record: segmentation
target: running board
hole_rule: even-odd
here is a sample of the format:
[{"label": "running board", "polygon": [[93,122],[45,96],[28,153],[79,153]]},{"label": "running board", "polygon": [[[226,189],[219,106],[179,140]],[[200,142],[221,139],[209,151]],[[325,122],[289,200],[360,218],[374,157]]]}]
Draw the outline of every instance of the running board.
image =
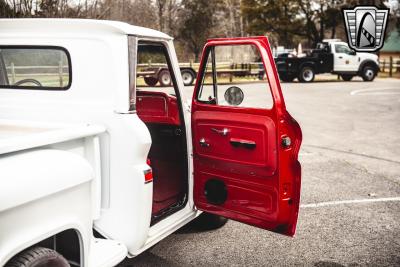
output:
[{"label": "running board", "polygon": [[103,239],[93,238],[91,245],[90,251],[89,266],[92,267],[103,267],[114,266],[116,265],[126,258],[128,252],[126,246],[119,241]]}]

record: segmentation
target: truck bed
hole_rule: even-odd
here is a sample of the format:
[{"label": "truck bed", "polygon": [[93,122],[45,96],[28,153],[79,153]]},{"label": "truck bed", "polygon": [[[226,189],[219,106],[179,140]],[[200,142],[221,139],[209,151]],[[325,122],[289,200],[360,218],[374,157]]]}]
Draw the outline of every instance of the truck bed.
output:
[{"label": "truck bed", "polygon": [[306,65],[313,66],[316,74],[321,73],[329,73],[333,71],[333,54],[329,53],[321,53],[319,54],[314,54],[310,56],[302,57],[281,57],[275,58],[276,65],[279,73],[284,73],[293,74],[297,76],[300,71],[302,67]]},{"label": "truck bed", "polygon": [[16,137],[21,137],[29,135],[36,133],[41,133],[52,130],[52,129],[41,128],[37,127],[31,127],[19,125],[0,124],[0,141],[4,140],[2,139],[7,139],[11,137],[15,138]]},{"label": "truck bed", "polygon": [[59,124],[36,123],[20,121],[0,120],[0,154],[4,154],[51,144],[63,142],[73,139],[99,134],[105,131],[104,127],[96,125],[88,125],[77,124],[75,125]]}]

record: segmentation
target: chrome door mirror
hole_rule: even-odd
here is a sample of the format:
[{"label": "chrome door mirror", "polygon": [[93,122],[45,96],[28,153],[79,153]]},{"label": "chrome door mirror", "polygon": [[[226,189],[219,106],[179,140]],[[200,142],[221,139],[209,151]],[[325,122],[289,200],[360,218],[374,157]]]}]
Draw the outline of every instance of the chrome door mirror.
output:
[{"label": "chrome door mirror", "polygon": [[225,101],[229,104],[233,106],[237,106],[241,104],[242,103],[244,98],[244,94],[242,90],[239,87],[233,86],[231,87],[230,87],[226,90],[224,95]]}]

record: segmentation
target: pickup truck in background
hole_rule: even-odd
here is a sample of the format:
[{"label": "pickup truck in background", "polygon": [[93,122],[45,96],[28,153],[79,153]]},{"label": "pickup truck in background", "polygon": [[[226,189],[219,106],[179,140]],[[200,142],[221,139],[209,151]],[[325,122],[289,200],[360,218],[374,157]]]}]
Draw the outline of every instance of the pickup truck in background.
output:
[{"label": "pickup truck in background", "polygon": [[364,81],[373,81],[379,70],[379,63],[377,54],[356,52],[349,48],[347,43],[337,40],[328,39],[318,44],[317,48],[312,50],[309,54],[304,57],[299,57],[289,54],[282,54],[275,58],[276,63],[279,74],[281,80],[287,82],[291,82],[296,78],[301,82],[312,82],[314,79],[316,74],[329,73],[340,75],[343,80],[349,81],[355,76],[361,76]]},{"label": "pickup truck in background", "polygon": [[[208,229],[220,228],[228,218],[287,236],[295,235],[300,199],[301,168],[298,158],[302,137],[300,127],[286,109],[269,43],[266,37],[212,39],[205,44],[193,96],[187,101],[184,84],[171,37],[160,32],[119,22],[71,19],[0,19],[0,266],[13,267],[56,266],[78,266],[103,267],[116,265],[127,257],[135,257],[184,225],[194,220],[200,221]],[[244,61],[261,59],[265,79],[250,86],[244,82],[220,83],[216,80],[218,62],[229,60],[241,65]],[[144,79],[148,61],[165,64],[170,76],[169,86],[148,85]],[[244,60],[242,49],[248,49]]]}]

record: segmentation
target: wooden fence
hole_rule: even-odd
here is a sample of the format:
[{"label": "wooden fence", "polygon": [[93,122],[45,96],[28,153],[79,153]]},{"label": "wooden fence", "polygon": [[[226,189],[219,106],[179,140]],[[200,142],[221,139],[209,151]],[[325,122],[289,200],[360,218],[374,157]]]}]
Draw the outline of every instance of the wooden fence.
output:
[{"label": "wooden fence", "polygon": [[[63,76],[68,74],[68,66],[64,66],[61,64],[57,66],[16,66],[12,63],[6,67],[12,83],[16,83],[16,76],[30,76],[28,77],[37,76],[37,77],[44,76],[57,76],[61,87],[63,84]],[[259,64],[262,62],[250,62],[246,64],[233,64],[229,62],[220,62],[217,67],[220,72],[229,73],[231,72],[246,71],[247,74],[253,75],[257,75],[259,68]],[[380,67],[380,71],[384,73],[388,73],[388,77],[399,76],[400,74],[400,57],[396,58],[391,57],[387,59],[381,59],[379,62]],[[197,71],[199,67],[199,63],[188,62],[186,63],[179,63],[180,67],[190,67]],[[146,64],[138,64],[139,67],[165,67],[167,64],[153,63],[150,62]],[[33,73],[28,70],[34,70],[39,73]]]},{"label": "wooden fence", "polygon": [[[59,86],[62,87],[64,86],[64,81],[63,76],[68,75],[68,66],[63,65],[61,62],[58,66],[16,66],[12,63],[6,67],[8,74],[12,84],[17,83],[17,76],[25,77],[24,76],[29,78],[45,76],[53,76],[58,77]],[[64,71],[67,70],[67,72]]]},{"label": "wooden fence", "polygon": [[380,65],[380,71],[384,73],[388,73],[389,75],[389,77],[393,77],[394,74],[399,75],[400,73],[400,58],[395,58],[391,57],[388,59],[384,59],[379,61]]}]

